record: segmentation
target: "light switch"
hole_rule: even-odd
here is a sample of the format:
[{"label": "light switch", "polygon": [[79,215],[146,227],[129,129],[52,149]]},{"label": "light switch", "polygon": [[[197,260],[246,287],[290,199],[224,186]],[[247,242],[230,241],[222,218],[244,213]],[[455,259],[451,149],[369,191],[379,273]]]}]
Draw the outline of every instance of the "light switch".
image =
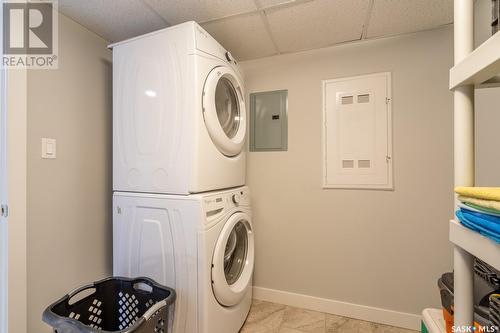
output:
[{"label": "light switch", "polygon": [[56,157],[56,139],[46,138],[42,138],[42,158],[47,159],[55,159]]}]

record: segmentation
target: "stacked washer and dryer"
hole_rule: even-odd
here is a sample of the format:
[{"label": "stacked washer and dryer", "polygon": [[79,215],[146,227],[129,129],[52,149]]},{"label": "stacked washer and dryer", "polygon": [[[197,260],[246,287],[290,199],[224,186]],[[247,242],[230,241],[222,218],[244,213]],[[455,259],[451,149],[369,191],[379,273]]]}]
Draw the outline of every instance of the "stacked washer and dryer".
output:
[{"label": "stacked washer and dryer", "polygon": [[248,187],[243,186],[245,182],[245,152],[246,114],[241,74],[236,62],[224,48],[195,22],[189,22],[112,45],[113,53],[113,274],[121,276],[148,276],[160,283],[175,288],[177,295],[175,308],[174,333],[237,333],[243,324],[251,306],[254,247]]}]

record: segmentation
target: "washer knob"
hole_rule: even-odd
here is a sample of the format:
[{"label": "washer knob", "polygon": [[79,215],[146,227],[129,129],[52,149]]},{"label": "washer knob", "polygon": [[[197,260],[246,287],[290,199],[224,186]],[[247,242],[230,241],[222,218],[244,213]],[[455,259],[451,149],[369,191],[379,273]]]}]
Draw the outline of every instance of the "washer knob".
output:
[{"label": "washer knob", "polygon": [[228,50],[225,54],[226,59],[230,62],[232,62],[234,59],[229,51]]},{"label": "washer knob", "polygon": [[241,196],[238,194],[233,194],[232,199],[233,203],[235,204],[239,204],[239,203],[241,200]]}]

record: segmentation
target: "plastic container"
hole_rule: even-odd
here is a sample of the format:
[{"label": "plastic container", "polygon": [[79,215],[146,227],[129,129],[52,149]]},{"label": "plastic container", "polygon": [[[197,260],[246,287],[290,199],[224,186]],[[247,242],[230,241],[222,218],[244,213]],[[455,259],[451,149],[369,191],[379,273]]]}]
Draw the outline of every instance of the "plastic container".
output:
[{"label": "plastic container", "polygon": [[446,332],[444,319],[442,315],[442,311],[439,309],[426,308],[428,309],[424,309],[422,313],[421,330],[422,333],[444,333]]},{"label": "plastic container", "polygon": [[[487,271],[488,267],[478,273],[478,268],[475,264],[474,289],[475,287],[474,294],[475,301],[474,308],[474,324],[477,332],[484,332],[485,327],[492,325],[490,312],[491,306],[491,294],[495,292],[492,286],[497,286],[498,278],[495,271]],[[440,292],[442,307],[443,319],[444,319],[447,333],[453,333],[454,317],[454,277],[452,272],[444,273],[438,281],[438,285]]]},{"label": "plastic container", "polygon": [[440,290],[441,301],[442,305],[442,310],[443,318],[445,322],[446,332],[451,333],[454,322],[454,314],[453,307],[454,303],[453,284],[453,273],[444,273],[438,281],[438,286]]},{"label": "plastic container", "polygon": [[105,332],[168,333],[172,332],[172,328],[174,312],[174,304],[176,295],[173,289],[159,285],[151,279],[143,277],[132,279],[120,277],[112,277],[95,282],[72,291],[48,307],[43,314],[43,321],[52,326],[57,333],[88,333]]},{"label": "plastic container", "polygon": [[490,306],[489,311],[490,321],[492,325],[498,328],[500,328],[500,294],[492,294],[494,295],[490,295]]},{"label": "plastic container", "polygon": [[[476,275],[482,278],[483,282],[486,283],[486,288],[492,290],[496,290],[500,289],[500,272],[496,270],[491,266],[481,260],[476,258],[474,262],[474,271]],[[480,291],[483,292],[485,287],[482,288],[484,289]]]},{"label": "plastic container", "polygon": [[497,32],[498,32],[500,27],[499,23],[500,13],[500,0],[492,0],[492,20],[491,18],[492,35],[493,35]]}]

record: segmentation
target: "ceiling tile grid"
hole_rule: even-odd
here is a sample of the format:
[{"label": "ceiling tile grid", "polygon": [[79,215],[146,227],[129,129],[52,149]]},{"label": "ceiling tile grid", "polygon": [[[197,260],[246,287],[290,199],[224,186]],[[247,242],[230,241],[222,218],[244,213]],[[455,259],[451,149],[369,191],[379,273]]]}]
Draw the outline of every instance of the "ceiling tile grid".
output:
[{"label": "ceiling tile grid", "polygon": [[190,20],[197,21],[239,60],[245,60],[330,46],[335,44],[367,38],[377,38],[430,29],[453,23],[453,0],[84,0],[59,0],[59,8],[61,12],[111,42],[116,42]]},{"label": "ceiling tile grid", "polygon": [[338,43],[360,39],[362,34],[363,26],[366,17],[368,13],[369,4],[369,0],[316,0],[286,7],[270,9],[265,11],[271,30],[280,52],[292,52],[323,47]]},{"label": "ceiling tile grid", "polygon": [[159,15],[140,0],[69,0],[60,0],[58,6],[60,11],[64,14],[110,42],[116,42],[163,28],[167,26],[166,22]]},{"label": "ceiling tile grid", "polygon": [[202,24],[202,28],[206,29],[216,39],[240,61],[274,55],[277,51],[263,21],[260,12],[248,14],[222,20],[218,20]]},{"label": "ceiling tile grid", "polygon": [[193,20],[197,22],[202,22],[250,12],[258,10],[254,0],[172,0],[141,0],[148,4],[164,18],[171,25],[177,24]]},{"label": "ceiling tile grid", "polygon": [[453,0],[375,0],[368,27],[368,38],[394,35],[425,30],[435,28],[453,22]]},{"label": "ceiling tile grid", "polygon": [[298,4],[302,2],[315,1],[313,0],[254,0],[256,4],[259,9],[264,9],[278,6],[291,5]]}]

